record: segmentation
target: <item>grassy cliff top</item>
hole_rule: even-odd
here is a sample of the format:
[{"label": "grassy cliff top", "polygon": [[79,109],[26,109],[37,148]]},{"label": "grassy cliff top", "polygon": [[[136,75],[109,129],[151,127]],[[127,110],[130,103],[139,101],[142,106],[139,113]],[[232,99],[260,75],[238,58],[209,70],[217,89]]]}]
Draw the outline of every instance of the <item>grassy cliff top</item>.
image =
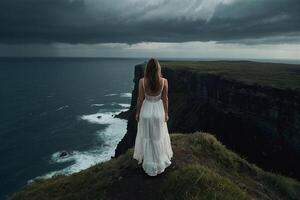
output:
[{"label": "grassy cliff top", "polygon": [[290,88],[291,89],[300,89],[300,65],[283,64],[271,63],[266,63],[247,61],[160,61],[161,66],[170,68],[175,69],[186,69],[194,71],[201,73],[206,73],[220,75],[225,78],[232,79],[244,82],[248,84],[256,84],[269,86],[282,89]]},{"label": "grassy cliff top", "polygon": [[214,136],[206,133],[196,132],[192,134],[171,134],[171,139],[174,156],[172,159],[172,164],[161,174],[155,177],[148,176],[132,157],[133,153],[133,148],[129,149],[126,153],[117,158],[114,158],[107,162],[101,163],[82,171],[69,176],[59,176],[46,180],[39,180],[26,186],[12,197],[13,200],[47,200],[58,199],[68,200],[103,199],[107,200],[112,199],[176,199],[181,200],[204,199],[214,199],[231,200],[236,199],[240,200],[247,199],[299,199],[300,195],[300,183],[293,179],[263,171],[263,170],[248,162],[222,145]]}]

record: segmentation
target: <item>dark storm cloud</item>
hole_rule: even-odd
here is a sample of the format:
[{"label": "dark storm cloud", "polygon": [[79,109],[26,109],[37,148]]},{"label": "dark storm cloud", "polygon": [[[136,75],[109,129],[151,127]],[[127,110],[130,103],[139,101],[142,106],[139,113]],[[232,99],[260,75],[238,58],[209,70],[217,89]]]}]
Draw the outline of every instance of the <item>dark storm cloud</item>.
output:
[{"label": "dark storm cloud", "polygon": [[300,0],[294,0],[201,0],[197,1],[189,0],[155,0],[151,1],[139,0],[72,0],[0,0],[0,43],[53,43],[57,42],[72,43],[101,43],[116,42],[135,43],[143,41],[156,42],[214,41],[225,42],[255,43],[260,42],[275,43],[299,41],[300,34]]}]

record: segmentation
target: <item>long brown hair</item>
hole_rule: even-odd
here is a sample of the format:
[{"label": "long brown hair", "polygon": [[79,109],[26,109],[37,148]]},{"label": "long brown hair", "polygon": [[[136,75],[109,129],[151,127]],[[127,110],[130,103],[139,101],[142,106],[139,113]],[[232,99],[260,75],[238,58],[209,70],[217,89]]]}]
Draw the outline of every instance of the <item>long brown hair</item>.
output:
[{"label": "long brown hair", "polygon": [[147,78],[147,82],[150,88],[150,91],[158,91],[160,87],[160,77],[162,77],[160,64],[159,64],[158,60],[154,58],[150,58],[148,62],[144,71],[144,77]]}]

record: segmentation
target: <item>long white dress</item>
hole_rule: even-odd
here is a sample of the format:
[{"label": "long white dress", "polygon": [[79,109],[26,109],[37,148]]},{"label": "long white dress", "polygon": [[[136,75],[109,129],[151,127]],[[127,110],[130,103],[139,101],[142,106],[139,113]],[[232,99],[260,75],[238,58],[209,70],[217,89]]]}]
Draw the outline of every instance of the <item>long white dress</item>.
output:
[{"label": "long white dress", "polygon": [[[167,124],[165,120],[165,114],[163,104],[161,97],[162,92],[164,85],[163,85],[159,95],[155,96],[145,94],[145,98],[142,103],[137,128],[137,133],[135,143],[133,158],[138,160],[138,164],[142,164],[143,169],[147,174],[151,176],[155,176],[163,172],[171,163],[171,158],[173,157],[173,153],[169,134]],[[145,92],[145,85],[143,81],[143,87]]]}]

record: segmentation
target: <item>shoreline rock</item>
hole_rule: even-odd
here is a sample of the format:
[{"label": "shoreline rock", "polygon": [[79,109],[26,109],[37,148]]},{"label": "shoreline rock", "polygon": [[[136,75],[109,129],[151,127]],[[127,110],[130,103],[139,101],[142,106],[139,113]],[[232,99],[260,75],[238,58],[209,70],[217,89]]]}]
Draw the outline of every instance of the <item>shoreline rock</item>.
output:
[{"label": "shoreline rock", "polygon": [[130,112],[128,109],[127,111],[123,111],[118,114],[114,115],[115,118],[118,118],[128,120],[129,118]]}]

